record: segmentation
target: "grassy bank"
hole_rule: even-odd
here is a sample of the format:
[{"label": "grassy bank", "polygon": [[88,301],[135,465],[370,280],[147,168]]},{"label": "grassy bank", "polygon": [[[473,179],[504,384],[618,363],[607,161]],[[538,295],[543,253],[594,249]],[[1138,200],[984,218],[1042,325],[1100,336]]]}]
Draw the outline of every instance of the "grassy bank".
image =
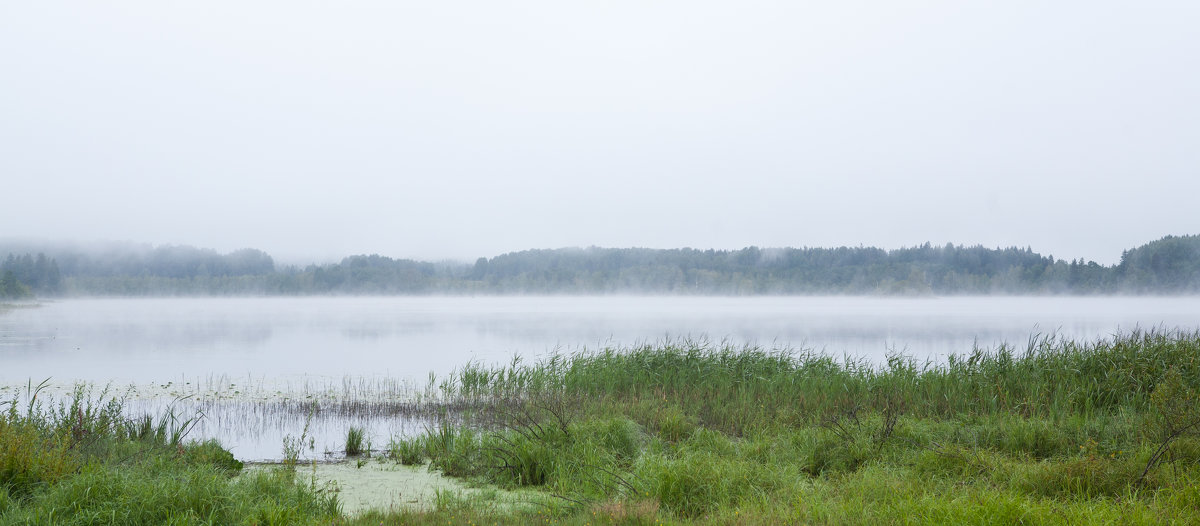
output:
[{"label": "grassy bank", "polygon": [[1138,332],[1095,343],[1035,338],[1022,347],[977,351],[934,365],[895,356],[882,367],[820,355],[684,343],[575,355],[524,366],[464,368],[442,388],[491,406],[477,416],[477,427],[433,429],[420,440],[433,465],[450,474],[506,485],[531,485],[558,496],[557,518],[564,522],[834,523],[1130,523],[1195,522],[1200,505],[1200,334]]},{"label": "grassy bank", "polygon": [[493,367],[470,365],[440,383],[441,397],[469,410],[415,437],[393,439],[375,458],[429,466],[446,474],[485,484],[534,490],[529,506],[493,506],[485,499],[441,496],[435,510],[376,512],[340,518],[330,495],[272,471],[233,477],[237,463],[216,444],[180,441],[178,419],[122,420],[119,410],[82,400],[71,407],[32,409],[10,402],[0,428],[0,523],[107,523],[112,516],[124,523],[324,523],[385,524],[531,523],[599,524],[958,523],[987,524],[1194,523],[1200,500],[1200,333],[1137,332],[1094,343],[1035,338],[1023,346],[971,352],[934,365],[896,356],[880,366],[821,355],[685,342],[560,356],[535,363]]},{"label": "grassy bank", "polygon": [[185,436],[196,420],[168,413],[131,419],[123,414],[121,400],[101,393],[95,395],[80,389],[70,401],[45,405],[32,395],[27,403],[16,398],[0,403],[0,489],[0,524],[290,524],[334,520],[338,512],[336,499],[309,486],[295,483],[294,473],[282,470],[238,476],[243,465],[216,442],[187,441]]}]

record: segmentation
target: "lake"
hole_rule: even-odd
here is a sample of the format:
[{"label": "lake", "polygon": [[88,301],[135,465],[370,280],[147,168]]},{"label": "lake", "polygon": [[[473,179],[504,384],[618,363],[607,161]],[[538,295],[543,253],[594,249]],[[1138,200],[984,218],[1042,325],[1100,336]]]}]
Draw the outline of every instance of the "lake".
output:
[{"label": "lake", "polygon": [[[529,362],[547,354],[687,338],[778,348],[806,349],[880,362],[891,352],[939,362],[951,353],[969,353],[975,346],[990,348],[1005,342],[1022,349],[1033,334],[1052,334],[1088,341],[1137,328],[1200,330],[1200,297],[955,297],[933,298],[848,297],[554,297],[375,297],[72,299],[46,302],[39,308],[16,308],[0,315],[0,382],[11,389],[50,378],[61,390],[77,381],[140,386],[138,398],[152,400],[208,392],[267,398],[319,392],[424,386],[432,372],[439,377],[468,362],[508,363],[517,355]],[[277,457],[282,437],[304,426],[303,416],[266,413],[248,416],[246,406],[209,404],[200,435],[218,437],[244,459]],[[379,436],[410,433],[418,421],[365,422]],[[332,444],[348,421],[319,422],[312,432]]]},{"label": "lake", "polygon": [[960,297],[938,298],[806,297],[625,297],[378,297],[83,299],[48,302],[38,309],[15,309],[0,317],[0,383],[47,378],[104,382],[158,382],[210,376],[285,378],[307,376],[381,375],[424,381],[431,371],[442,374],[469,361],[508,362],[514,354],[530,359],[552,352],[652,342],[668,338],[699,337],[772,347],[802,348],[881,361],[890,351],[937,360],[949,353],[968,353],[975,344],[988,348],[1004,341],[1022,347],[1033,333],[1055,333],[1076,339],[1092,339],[1135,328],[1200,328],[1200,298],[1116,297]]}]

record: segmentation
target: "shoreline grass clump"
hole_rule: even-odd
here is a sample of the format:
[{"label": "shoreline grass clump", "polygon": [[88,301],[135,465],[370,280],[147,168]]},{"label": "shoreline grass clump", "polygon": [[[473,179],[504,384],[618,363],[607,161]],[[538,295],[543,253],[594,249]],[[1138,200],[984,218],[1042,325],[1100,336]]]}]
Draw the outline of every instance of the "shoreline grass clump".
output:
[{"label": "shoreline grass clump", "polygon": [[350,426],[347,432],[344,448],[344,453],[348,456],[354,456],[361,455],[364,451],[364,430],[362,427]]},{"label": "shoreline grass clump", "polygon": [[421,464],[426,459],[426,452],[422,441],[418,438],[393,438],[389,441],[387,452],[388,456],[398,463],[409,466]]}]

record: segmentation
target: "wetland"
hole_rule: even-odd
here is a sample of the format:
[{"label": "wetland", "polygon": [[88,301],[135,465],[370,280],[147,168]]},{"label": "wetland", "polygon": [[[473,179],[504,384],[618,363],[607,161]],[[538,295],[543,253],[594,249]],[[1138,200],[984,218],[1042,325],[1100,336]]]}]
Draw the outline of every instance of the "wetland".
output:
[{"label": "wetland", "polygon": [[[1200,378],[1200,299],[1186,297],[1038,298],[871,298],[859,297],[673,298],[649,297],[69,299],[0,315],[0,399],[4,400],[7,482],[0,519],[14,523],[44,522],[67,501],[79,518],[114,504],[68,496],[81,473],[132,492],[156,476],[204,477],[242,473],[207,490],[225,507],[164,507],[168,522],[206,512],[224,522],[285,524],[337,520],[366,523],[498,522],[624,523],[861,522],[865,508],[885,523],[911,512],[930,521],[1006,517],[1037,523],[1064,516],[1082,520],[1120,516],[1151,523],[1187,516],[1199,475],[1200,416],[1192,413]],[[20,445],[41,442],[46,461],[26,463]]]}]

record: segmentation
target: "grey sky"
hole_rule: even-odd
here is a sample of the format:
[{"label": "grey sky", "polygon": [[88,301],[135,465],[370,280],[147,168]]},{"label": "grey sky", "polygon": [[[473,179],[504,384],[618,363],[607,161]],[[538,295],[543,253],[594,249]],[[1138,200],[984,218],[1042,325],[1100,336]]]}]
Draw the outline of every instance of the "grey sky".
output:
[{"label": "grey sky", "polygon": [[0,9],[0,236],[193,244],[225,250],[254,246],[288,259],[368,252],[425,259],[485,257],[512,250],[586,245],[721,248],[760,246],[910,245],[923,242],[1031,246],[1042,253],[1114,262],[1122,250],[1168,234],[1200,233],[1200,146],[1200,2],[995,2],[403,1],[38,2],[6,1]]}]

